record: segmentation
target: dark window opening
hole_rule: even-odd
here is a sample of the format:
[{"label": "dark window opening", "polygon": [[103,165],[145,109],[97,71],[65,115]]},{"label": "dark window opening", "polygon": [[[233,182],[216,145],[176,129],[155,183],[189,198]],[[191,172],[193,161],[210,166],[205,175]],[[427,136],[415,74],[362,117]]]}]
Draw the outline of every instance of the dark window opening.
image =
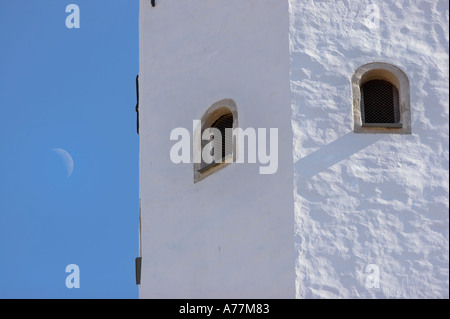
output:
[{"label": "dark window opening", "polygon": [[[217,128],[220,132],[222,137],[222,141],[219,141],[216,147],[221,147],[222,151],[222,161],[228,155],[232,154],[232,137],[233,117],[230,113],[222,116],[211,125],[212,128]],[[226,130],[227,127],[230,130]]]},{"label": "dark window opening", "polygon": [[383,126],[401,127],[400,120],[399,95],[397,88],[389,82],[384,80],[372,80],[365,83],[361,86],[361,114],[363,126],[377,126],[377,124],[388,124]]},{"label": "dark window opening", "polygon": [[[207,163],[202,160],[202,164],[200,170],[198,171],[202,173],[210,168],[220,164],[224,162],[227,157],[233,154],[233,139],[232,135],[233,121],[233,115],[231,113],[220,116],[210,127],[219,130],[221,135],[221,140],[217,140],[214,135],[211,135],[210,140],[202,140],[202,151],[205,146],[213,141],[213,147],[210,154],[214,159],[211,163]],[[221,152],[217,151],[220,147]],[[202,133],[203,135],[204,129]]]}]

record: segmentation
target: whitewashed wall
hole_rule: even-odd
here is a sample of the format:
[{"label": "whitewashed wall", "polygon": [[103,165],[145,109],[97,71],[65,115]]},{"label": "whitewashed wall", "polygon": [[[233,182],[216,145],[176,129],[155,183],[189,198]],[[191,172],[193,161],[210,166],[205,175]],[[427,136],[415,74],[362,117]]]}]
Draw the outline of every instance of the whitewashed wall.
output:
[{"label": "whitewashed wall", "polygon": [[[449,134],[448,33],[449,17],[448,0],[394,0],[352,1],[337,0],[323,1],[290,0],[291,95],[293,116],[295,186],[296,298],[449,298]],[[350,81],[353,72],[361,65],[375,61],[383,61],[397,66],[403,70],[409,78],[411,90],[412,135],[375,134],[353,134],[351,90]],[[366,18],[371,14],[365,10],[370,3],[377,5],[380,13],[379,28],[368,28]],[[367,265],[375,265],[379,270],[380,288],[367,288]]]},{"label": "whitewashed wall", "polygon": [[[156,8],[152,8],[149,0],[140,0],[140,174],[142,271],[140,298],[295,298],[294,210],[291,113],[289,91],[289,18],[287,1],[261,0],[189,0],[157,0]],[[226,98],[232,98],[237,104],[240,128],[279,128],[279,169],[275,175],[259,175],[259,164],[232,164],[194,185],[192,164],[173,164],[169,158],[170,149],[176,142],[169,139],[171,130],[177,127],[192,129],[192,121],[199,118],[213,103]]]}]

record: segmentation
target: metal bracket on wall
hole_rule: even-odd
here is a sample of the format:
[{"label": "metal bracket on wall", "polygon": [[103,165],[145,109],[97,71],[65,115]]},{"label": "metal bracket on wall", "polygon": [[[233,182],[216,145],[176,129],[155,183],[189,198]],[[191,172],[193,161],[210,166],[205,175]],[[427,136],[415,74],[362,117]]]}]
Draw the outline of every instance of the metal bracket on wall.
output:
[{"label": "metal bracket on wall", "polygon": [[136,281],[136,285],[140,285],[141,277],[141,271],[142,257],[136,257],[135,260],[135,267]]},{"label": "metal bracket on wall", "polygon": [[137,119],[136,123],[137,129],[137,133],[139,136],[139,75],[137,75],[136,78],[136,96],[137,100],[135,108],[135,110],[137,114]]}]

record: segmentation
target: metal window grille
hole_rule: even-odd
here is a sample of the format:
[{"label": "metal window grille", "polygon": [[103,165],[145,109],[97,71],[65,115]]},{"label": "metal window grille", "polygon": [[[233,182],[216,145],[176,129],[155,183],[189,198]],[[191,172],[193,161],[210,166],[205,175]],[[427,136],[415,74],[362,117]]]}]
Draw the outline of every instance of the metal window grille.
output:
[{"label": "metal window grille", "polygon": [[400,124],[399,94],[397,89],[394,85],[387,81],[381,80],[372,80],[365,83],[361,86],[361,112],[362,122],[365,124]]},{"label": "metal window grille", "polygon": [[[211,126],[211,128],[215,128],[219,130],[221,134],[221,139],[215,139],[215,135],[211,135],[210,141],[202,141],[202,150],[209,143],[214,140],[213,147],[210,154],[214,159],[213,163],[208,164],[202,160],[201,168],[200,168],[199,172],[203,172],[210,168],[219,164],[223,162],[227,156],[232,155],[233,151],[233,140],[232,136],[233,120],[233,115],[230,113],[220,116]],[[214,151],[220,148],[222,152],[216,152]]]}]

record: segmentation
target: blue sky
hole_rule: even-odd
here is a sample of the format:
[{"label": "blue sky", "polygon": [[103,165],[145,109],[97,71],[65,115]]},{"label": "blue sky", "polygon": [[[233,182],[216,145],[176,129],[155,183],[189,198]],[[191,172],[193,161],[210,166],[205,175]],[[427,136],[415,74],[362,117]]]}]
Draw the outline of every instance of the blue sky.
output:
[{"label": "blue sky", "polygon": [[[75,0],[71,1],[51,0],[0,0],[0,298],[138,298],[138,289],[135,283],[134,258],[138,256],[138,168],[139,138],[136,132],[136,115],[134,108],[136,101],[135,78],[138,73],[138,0]],[[80,29],[66,28],[66,6],[72,3],[80,7]],[[80,288],[68,289],[64,283],[69,274],[64,271],[68,264],[77,264],[80,269]],[[67,163],[53,148],[65,149],[72,156],[74,164],[73,174],[68,177]]]}]

